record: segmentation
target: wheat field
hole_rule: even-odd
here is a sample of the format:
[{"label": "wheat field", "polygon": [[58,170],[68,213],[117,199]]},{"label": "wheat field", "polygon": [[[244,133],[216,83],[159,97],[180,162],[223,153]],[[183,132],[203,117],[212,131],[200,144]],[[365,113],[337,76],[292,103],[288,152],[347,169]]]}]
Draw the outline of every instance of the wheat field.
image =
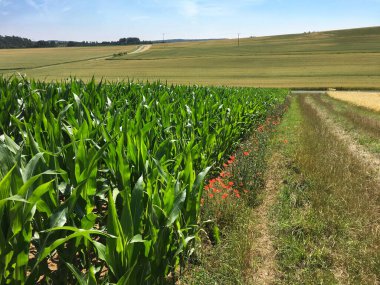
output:
[{"label": "wheat field", "polygon": [[327,94],[332,97],[336,99],[349,102],[359,106],[362,106],[376,111],[380,111],[380,92],[361,92],[353,91],[349,92],[345,91],[329,91]]}]

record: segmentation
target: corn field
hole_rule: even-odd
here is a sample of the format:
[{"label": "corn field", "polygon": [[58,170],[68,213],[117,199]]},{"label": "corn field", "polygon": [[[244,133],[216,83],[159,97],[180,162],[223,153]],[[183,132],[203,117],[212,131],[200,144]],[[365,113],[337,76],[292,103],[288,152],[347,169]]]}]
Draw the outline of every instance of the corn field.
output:
[{"label": "corn field", "polygon": [[136,83],[130,82],[112,83],[91,81],[87,83],[74,79],[58,83],[48,83],[13,77],[0,78],[0,284],[163,284],[168,274],[181,266],[194,250],[193,245],[201,227],[200,204],[204,180],[231,154],[239,142],[249,131],[264,121],[268,112],[284,101],[287,91],[271,89],[172,86],[160,83]]}]

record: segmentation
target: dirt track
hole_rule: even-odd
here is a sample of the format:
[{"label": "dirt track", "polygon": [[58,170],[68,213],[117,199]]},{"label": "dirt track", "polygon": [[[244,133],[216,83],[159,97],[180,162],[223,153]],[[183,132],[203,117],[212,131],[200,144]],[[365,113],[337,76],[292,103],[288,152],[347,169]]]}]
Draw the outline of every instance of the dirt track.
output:
[{"label": "dirt track", "polygon": [[143,45],[139,46],[135,51],[129,53],[129,54],[133,54],[142,53],[148,50],[153,46],[151,45]]},{"label": "dirt track", "polygon": [[252,255],[258,257],[257,265],[255,266],[257,269],[252,279],[252,284],[257,284],[261,285],[274,284],[279,275],[276,262],[276,251],[273,245],[273,237],[270,229],[272,222],[270,217],[270,213],[276,201],[276,197],[281,186],[281,176],[279,172],[279,165],[283,160],[280,154],[275,153],[270,160],[268,164],[268,171],[266,175],[267,179],[264,193],[263,202],[255,211],[255,216],[257,223],[254,229],[258,235],[253,245],[254,246]]}]

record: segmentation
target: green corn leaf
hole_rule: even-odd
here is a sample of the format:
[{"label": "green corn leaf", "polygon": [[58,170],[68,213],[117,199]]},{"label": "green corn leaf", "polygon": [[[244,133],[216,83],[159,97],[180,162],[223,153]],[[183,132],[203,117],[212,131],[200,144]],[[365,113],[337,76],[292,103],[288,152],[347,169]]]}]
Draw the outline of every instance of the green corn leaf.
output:
[{"label": "green corn leaf", "polygon": [[[104,261],[107,262],[106,251],[106,246],[103,244],[94,240],[91,240],[91,242],[94,246],[96,248],[99,259]],[[110,238],[112,238],[111,236]]]},{"label": "green corn leaf", "polygon": [[88,285],[86,278],[81,274],[71,263],[65,262],[65,264],[67,267],[73,274],[77,281],[79,285]]},{"label": "green corn leaf", "polygon": [[30,202],[24,199],[20,196],[18,195],[16,195],[0,200],[0,210],[2,206],[8,201],[12,201],[26,203],[30,203]]},{"label": "green corn leaf", "polygon": [[12,181],[11,180],[12,174],[16,167],[16,166],[17,165],[13,166],[11,170],[1,179],[0,184],[0,200],[8,198],[12,193],[11,189],[11,185]]},{"label": "green corn leaf", "polygon": [[50,220],[50,227],[53,228],[61,227],[66,223],[67,219],[68,208],[62,208],[51,216],[49,220]]},{"label": "green corn leaf", "polygon": [[166,226],[170,226],[171,225],[176,221],[178,217],[181,212],[181,210],[186,199],[186,192],[185,190],[181,192],[176,194],[176,197],[174,202],[173,207],[167,219]]},{"label": "green corn leaf", "polygon": [[137,234],[139,231],[139,226],[141,222],[141,217],[143,210],[143,197],[144,185],[143,176],[141,176],[138,180],[132,192],[131,205],[131,212],[133,219],[133,233]]}]

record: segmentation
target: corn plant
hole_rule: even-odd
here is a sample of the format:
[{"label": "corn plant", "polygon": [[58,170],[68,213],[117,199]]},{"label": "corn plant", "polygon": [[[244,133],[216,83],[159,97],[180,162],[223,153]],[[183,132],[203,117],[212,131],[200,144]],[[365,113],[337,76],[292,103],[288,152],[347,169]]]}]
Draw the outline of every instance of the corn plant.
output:
[{"label": "corn plant", "polygon": [[0,79],[0,265],[3,270],[0,276],[0,284],[72,283],[89,284],[162,284],[170,272],[174,272],[193,251],[192,247],[200,228],[200,201],[205,177],[223,162],[249,130],[265,120],[266,114],[284,100],[287,91],[272,89],[172,86],[159,83],[144,83],[123,82],[115,83],[91,81],[87,83],[74,79],[59,83],[48,83],[13,77]]}]

